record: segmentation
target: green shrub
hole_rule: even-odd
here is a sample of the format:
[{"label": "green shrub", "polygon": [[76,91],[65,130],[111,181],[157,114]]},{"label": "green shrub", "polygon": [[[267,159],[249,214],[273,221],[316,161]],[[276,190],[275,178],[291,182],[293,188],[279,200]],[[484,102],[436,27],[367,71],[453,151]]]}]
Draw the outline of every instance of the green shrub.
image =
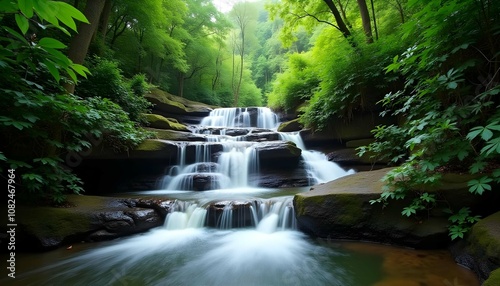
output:
[{"label": "green shrub", "polygon": [[116,62],[96,57],[90,61],[89,68],[91,74],[88,78],[81,81],[76,90],[76,94],[84,98],[93,97],[100,97],[107,98],[121,106],[124,111],[128,113],[130,119],[137,122],[144,122],[140,114],[147,113],[151,105],[144,97],[145,90],[147,90],[147,86],[143,75],[138,75],[133,78],[129,87],[126,83]]},{"label": "green shrub", "polygon": [[[500,30],[500,4],[487,1],[444,1],[411,1],[411,7],[419,11],[403,26],[401,37],[411,39],[406,51],[394,57],[392,63],[387,66],[386,71],[404,78],[405,84],[401,89],[388,93],[382,101],[387,109],[383,114],[391,114],[403,118],[401,126],[380,126],[374,132],[377,142],[360,149],[360,154],[370,151],[390,157],[395,163],[403,159],[403,164],[389,173],[385,179],[388,188],[376,202],[385,203],[389,200],[415,195],[419,190],[439,183],[441,173],[451,171],[466,172],[479,176],[468,183],[470,193],[479,195],[493,189],[492,184],[500,184],[500,170],[497,165],[500,158],[500,101],[498,97],[500,90],[498,68],[500,43],[494,40]],[[452,239],[463,238],[465,233],[478,218],[465,206],[460,209],[450,210],[450,235]],[[427,210],[424,199],[417,196],[412,204],[402,211],[403,215],[410,216]],[[392,150],[387,146],[399,146]]]},{"label": "green shrub", "polygon": [[132,78],[129,83],[130,88],[134,95],[138,97],[142,97],[148,92],[149,88],[149,86],[147,82],[146,83],[146,78],[145,74],[137,74],[132,77]]}]

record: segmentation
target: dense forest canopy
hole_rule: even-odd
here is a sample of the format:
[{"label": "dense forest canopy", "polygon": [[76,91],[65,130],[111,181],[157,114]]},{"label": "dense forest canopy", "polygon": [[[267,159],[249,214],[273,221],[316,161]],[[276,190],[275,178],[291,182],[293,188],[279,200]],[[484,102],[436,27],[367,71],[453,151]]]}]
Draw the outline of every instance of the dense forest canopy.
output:
[{"label": "dense forest canopy", "polygon": [[[0,87],[2,93],[0,126],[3,137],[0,158],[12,168],[24,168],[22,182],[27,190],[60,200],[65,190],[81,191],[78,178],[60,166],[61,157],[92,145],[88,134],[102,139],[116,150],[126,151],[151,135],[140,128],[144,115],[151,106],[143,97],[152,85],[181,97],[223,107],[266,105],[280,111],[298,115],[305,126],[317,129],[328,127],[334,119],[346,122],[360,113],[369,112],[398,118],[398,125],[379,126],[374,132],[376,142],[359,151],[370,151],[401,166],[386,179],[396,185],[396,191],[384,195],[379,201],[405,196],[407,190],[419,185],[438,183],[440,173],[435,171],[459,166],[469,173],[488,173],[470,182],[471,191],[481,194],[500,180],[500,170],[495,168],[500,150],[500,116],[498,99],[500,76],[500,2],[491,0],[336,0],[236,2],[229,12],[220,12],[211,0],[80,0],[68,1],[0,0],[0,71],[3,76]],[[411,216],[435,202],[435,198],[420,193],[404,213]],[[412,180],[395,180],[400,175]],[[457,237],[467,227],[455,231]]]}]

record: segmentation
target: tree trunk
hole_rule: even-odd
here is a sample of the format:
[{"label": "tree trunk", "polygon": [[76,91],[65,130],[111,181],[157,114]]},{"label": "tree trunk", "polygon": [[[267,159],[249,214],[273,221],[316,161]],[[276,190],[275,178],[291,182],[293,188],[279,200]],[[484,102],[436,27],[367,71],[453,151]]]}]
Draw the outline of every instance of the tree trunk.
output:
[{"label": "tree trunk", "polygon": [[364,31],[367,38],[367,42],[369,43],[373,43],[373,39],[370,18],[367,6],[365,0],[357,0],[358,5],[360,12]]},{"label": "tree trunk", "polygon": [[183,97],[183,91],[185,75],[183,72],[179,72],[178,75],[178,90],[177,94],[179,97]]},{"label": "tree trunk", "polygon": [[342,17],[344,21],[345,22],[347,27],[352,28],[352,26],[349,22],[347,18],[346,12],[346,8],[348,7],[343,6],[342,2],[339,0],[337,0],[337,4],[339,5],[340,11],[342,15]]},{"label": "tree trunk", "polygon": [[373,0],[370,0],[371,4],[372,13],[373,17],[373,21],[375,34],[375,40],[378,40],[379,38],[377,24],[375,11],[374,7],[374,3]]},{"label": "tree trunk", "polygon": [[[91,24],[80,23],[78,28],[78,32],[72,39],[69,46],[68,53],[68,58],[72,60],[75,64],[83,64],[85,58],[89,48],[91,41],[92,37],[98,26],[99,22],[100,16],[104,7],[105,0],[88,0],[85,8],[84,13],[90,23]],[[66,86],[67,93],[73,93],[75,88],[75,84],[71,84]]]},{"label": "tree trunk", "polygon": [[351,36],[351,32],[350,31],[346,25],[339,11],[335,5],[332,0],[323,0],[327,5],[332,13],[336,21],[338,28],[341,32],[345,38],[349,38]]},{"label": "tree trunk", "polygon": [[397,7],[400,14],[401,22],[402,23],[404,24],[405,22],[404,10],[402,4],[400,0],[396,0]]},{"label": "tree trunk", "polygon": [[108,29],[108,26],[112,8],[113,6],[113,1],[111,0],[106,0],[102,13],[99,25],[99,30],[103,41],[105,41]]}]

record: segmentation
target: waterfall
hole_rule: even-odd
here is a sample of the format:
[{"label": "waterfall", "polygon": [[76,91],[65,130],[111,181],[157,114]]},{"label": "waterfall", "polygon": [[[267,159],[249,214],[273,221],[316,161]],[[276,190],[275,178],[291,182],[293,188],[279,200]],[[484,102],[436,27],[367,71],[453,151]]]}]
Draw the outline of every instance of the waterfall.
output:
[{"label": "waterfall", "polygon": [[[293,196],[286,196],[267,199],[256,200],[248,204],[239,204],[232,202],[225,204],[222,210],[217,217],[216,228],[221,229],[243,228],[248,226],[244,222],[250,219],[256,230],[267,233],[271,233],[280,230],[296,229],[296,221],[294,216],[293,203]],[[191,202],[177,201],[173,207],[173,211],[167,215],[164,225],[164,229],[173,230],[204,227],[211,204],[200,205],[196,202]]]},{"label": "waterfall", "polygon": [[[222,189],[257,187],[259,183],[257,179],[252,181],[260,171],[259,153],[257,149],[260,140],[274,140],[267,137],[259,137],[259,133],[271,133],[278,138],[277,134],[273,130],[277,130],[278,116],[268,108],[258,107],[250,107],[248,108],[222,108],[211,111],[210,115],[204,118],[194,132],[206,135],[207,142],[186,142],[178,144],[177,165],[170,168],[161,181],[160,189],[187,191],[202,191]],[[279,132],[279,139],[294,142],[302,151],[302,159],[309,185],[330,181],[345,175],[353,173],[353,171],[346,172],[336,164],[328,161],[326,156],[320,152],[307,150],[299,132],[293,132],[289,133]],[[247,138],[255,141],[245,141]]]},{"label": "waterfall", "polygon": [[[276,129],[278,122],[278,116],[268,108],[262,107],[254,107],[252,108],[219,108],[211,111],[208,117],[203,118],[200,124],[201,126],[222,127],[228,128],[237,127],[251,127],[271,129]],[[251,112],[256,111],[256,116],[255,123],[252,122]]]},{"label": "waterfall", "polygon": [[336,163],[328,161],[328,159],[326,155],[320,152],[307,150],[299,132],[288,133],[280,132],[280,138],[286,141],[290,141],[296,144],[296,146],[302,150],[301,156],[303,160],[309,177],[310,185],[315,184],[323,183],[334,180],[340,177],[351,174],[356,172],[353,170],[346,171],[336,164]]},{"label": "waterfall", "polygon": [[185,211],[175,211],[168,214],[164,223],[164,227],[169,230],[176,230],[190,228],[200,228],[204,226],[205,221],[207,212],[206,209],[198,207],[197,204],[190,204]]}]

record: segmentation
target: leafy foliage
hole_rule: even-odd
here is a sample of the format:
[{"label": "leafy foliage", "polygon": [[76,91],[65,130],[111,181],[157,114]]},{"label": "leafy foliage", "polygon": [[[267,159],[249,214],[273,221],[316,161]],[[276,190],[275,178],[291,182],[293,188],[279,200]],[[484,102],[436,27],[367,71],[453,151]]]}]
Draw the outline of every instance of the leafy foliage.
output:
[{"label": "leafy foliage", "polygon": [[132,78],[130,87],[125,81],[118,66],[118,63],[108,60],[98,58],[94,58],[90,66],[91,75],[88,78],[81,81],[75,93],[84,98],[101,96],[109,99],[119,105],[123,110],[127,112],[131,120],[141,122],[141,114],[146,113],[151,105],[144,97],[147,87],[144,75],[137,75]]},{"label": "leafy foliage", "polygon": [[[0,131],[2,135],[0,160],[10,168],[16,169],[21,178],[17,189],[19,195],[33,199],[47,199],[57,203],[63,203],[67,191],[78,193],[83,192],[81,180],[72,173],[68,161],[69,155],[88,151],[95,142],[94,138],[104,136],[117,148],[126,149],[140,142],[147,135],[136,128],[121,108],[109,101],[94,99],[85,100],[67,93],[61,84],[72,81],[76,83],[77,75],[87,76],[89,71],[83,66],[74,64],[61,51],[67,46],[55,38],[43,36],[39,39],[31,30],[31,24],[49,30],[55,28],[69,34],[66,27],[76,31],[75,20],[86,22],[85,16],[67,3],[56,1],[2,1],[0,8],[1,20],[0,28],[5,36],[0,38],[0,72],[4,75],[0,85],[0,92],[5,95],[0,103],[0,107],[3,111],[0,117]],[[11,14],[15,19],[14,27],[8,19]],[[0,169],[5,169],[3,164]]]},{"label": "leafy foliage", "polygon": [[[401,126],[381,126],[374,130],[377,142],[360,149],[360,153],[371,151],[391,157],[393,162],[405,159],[404,163],[389,174],[385,181],[389,186],[378,201],[385,202],[389,199],[404,197],[438,182],[439,176],[438,168],[447,168],[451,166],[465,166],[464,170],[472,174],[484,173],[482,177],[468,182],[470,192],[480,195],[493,188],[491,184],[500,182],[500,169],[495,169],[500,151],[500,115],[498,108],[500,103],[496,97],[500,90],[498,83],[498,73],[490,74],[491,71],[498,71],[499,41],[491,41],[499,31],[498,17],[500,9],[500,4],[487,1],[446,1],[409,1],[412,8],[420,10],[401,29],[402,37],[414,40],[401,55],[394,57],[392,63],[387,66],[386,73],[396,73],[405,80],[403,89],[387,94],[381,102],[389,109],[382,114],[390,114],[394,116],[404,116],[405,120]],[[478,217],[470,215],[470,209],[464,208],[449,218],[453,224],[450,228],[451,239],[461,238],[473,222],[477,221]],[[402,211],[404,215],[414,215],[419,206],[413,204]],[[475,85],[478,79],[489,78],[480,85]],[[391,150],[388,146],[405,146]],[[482,45],[485,42],[491,42],[489,46]],[[479,22],[481,29],[476,29]],[[401,177],[405,180],[394,180]]]},{"label": "leafy foliage", "polygon": [[287,111],[294,111],[305,101],[311,98],[319,83],[319,80],[313,67],[313,65],[309,59],[310,54],[305,53],[303,54],[293,54],[288,57],[288,68],[283,73],[279,74],[273,84],[273,90],[268,96],[268,105],[273,108],[278,109],[283,109]]}]

